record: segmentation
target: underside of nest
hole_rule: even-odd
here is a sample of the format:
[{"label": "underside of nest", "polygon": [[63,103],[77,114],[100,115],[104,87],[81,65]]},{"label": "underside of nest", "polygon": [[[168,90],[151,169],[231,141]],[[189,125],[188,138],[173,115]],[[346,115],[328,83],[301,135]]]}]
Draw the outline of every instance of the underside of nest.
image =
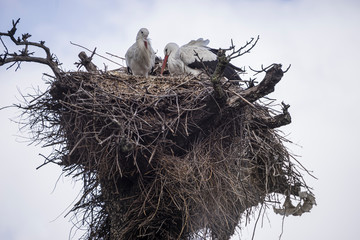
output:
[{"label": "underside of nest", "polygon": [[[63,166],[66,173],[81,177],[84,182],[83,196],[71,211],[78,215],[83,214],[79,224],[89,225],[85,239],[192,239],[206,236],[213,239],[230,239],[241,219],[248,216],[254,206],[276,200],[276,193],[296,197],[302,189],[309,190],[292,161],[291,157],[283,144],[286,140],[275,128],[290,123],[291,119],[285,104],[281,113],[271,104],[266,104],[252,100],[252,96],[261,90],[252,88],[244,89],[237,85],[221,82],[227,101],[218,101],[215,96],[213,85],[207,76],[151,77],[146,79],[129,75],[122,71],[102,73],[69,72],[51,81],[48,91],[28,103],[27,110],[35,138],[54,147],[54,152],[45,160]],[[266,74],[264,81],[280,81],[283,72],[280,65],[274,65]]]}]

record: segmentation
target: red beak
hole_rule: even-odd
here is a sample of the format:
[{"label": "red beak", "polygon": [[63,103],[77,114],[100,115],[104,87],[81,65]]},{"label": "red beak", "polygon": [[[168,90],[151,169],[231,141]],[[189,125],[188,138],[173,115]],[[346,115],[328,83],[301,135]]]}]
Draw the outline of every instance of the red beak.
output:
[{"label": "red beak", "polygon": [[146,49],[148,49],[148,45],[147,41],[144,41],[144,46],[145,44]]},{"label": "red beak", "polygon": [[161,75],[162,75],[166,65],[168,59],[168,55],[165,55],[165,56],[161,69]]}]

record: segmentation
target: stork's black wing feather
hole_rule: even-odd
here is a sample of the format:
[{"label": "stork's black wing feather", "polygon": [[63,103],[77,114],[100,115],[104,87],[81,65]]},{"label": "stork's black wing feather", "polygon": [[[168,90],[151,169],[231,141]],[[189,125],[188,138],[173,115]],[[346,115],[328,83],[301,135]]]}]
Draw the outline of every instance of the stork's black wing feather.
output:
[{"label": "stork's black wing feather", "polygon": [[[209,73],[211,74],[214,73],[215,70],[218,62],[217,60],[213,61],[205,61],[201,62],[196,60],[192,63],[187,66],[193,69],[201,69],[205,70]],[[229,63],[225,68],[223,73],[226,78],[230,80],[241,80],[240,76],[238,75],[237,71],[239,71],[243,72],[243,70]]]},{"label": "stork's black wing feather", "polygon": [[217,55],[219,51],[219,49],[208,48],[209,50],[210,51],[215,54]]},{"label": "stork's black wing feather", "polygon": [[213,61],[205,61],[201,62],[197,60],[196,60],[190,64],[186,65],[189,67],[193,69],[202,69],[208,71],[210,74],[213,73],[216,67],[218,61],[217,60]]},{"label": "stork's black wing feather", "polygon": [[233,65],[229,63],[225,68],[224,72],[224,76],[229,80],[241,80],[241,79],[237,72],[233,67],[234,67]]}]

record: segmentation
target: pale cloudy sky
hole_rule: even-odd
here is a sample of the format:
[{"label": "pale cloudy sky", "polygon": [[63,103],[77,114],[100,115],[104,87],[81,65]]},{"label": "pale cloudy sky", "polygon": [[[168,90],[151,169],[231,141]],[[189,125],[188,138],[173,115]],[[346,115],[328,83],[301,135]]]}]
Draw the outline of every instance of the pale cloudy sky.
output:
[{"label": "pale cloudy sky", "polygon": [[[96,47],[101,55],[107,52],[122,56],[134,41],[137,31],[142,27],[148,27],[154,48],[162,58],[165,43],[176,42],[181,45],[199,37],[208,38],[212,47],[228,47],[231,39],[239,46],[251,38],[260,35],[260,41],[252,53],[235,60],[236,65],[256,68],[273,63],[292,64],[291,69],[277,86],[272,97],[290,104],[293,123],[282,129],[296,145],[291,145],[291,151],[300,156],[299,160],[319,178],[319,181],[305,175],[308,184],[314,188],[318,205],[311,212],[300,217],[286,217],[282,240],[355,239],[360,235],[359,221],[360,207],[358,203],[360,184],[358,173],[360,167],[359,146],[359,110],[360,96],[358,92],[360,85],[358,74],[360,49],[360,2],[356,0],[316,0],[195,1],[135,0],[129,1],[61,0],[0,0],[0,32],[11,29],[11,19],[21,18],[17,34],[28,32],[32,34],[32,41],[44,40],[61,61],[65,70],[76,70],[75,63],[80,49],[70,44],[70,40],[92,49]],[[19,112],[13,108],[0,111],[1,136],[0,143],[2,153],[0,173],[0,239],[19,240],[68,239],[71,224],[64,214],[78,194],[81,184],[75,184],[71,178],[60,176],[62,170],[58,167],[49,165],[38,170],[34,169],[43,162],[38,153],[45,154],[49,151],[35,145],[29,145],[22,137],[27,135],[18,131],[18,125],[9,119],[15,119]],[[24,63],[19,71],[0,69],[0,107],[19,102],[19,90],[24,93],[31,92],[33,87],[46,88],[42,73],[51,73],[50,69],[35,63]],[[273,214],[270,209],[263,222],[263,227],[258,226],[255,239],[278,239],[281,232],[281,217]],[[251,239],[252,227],[247,227],[233,239]],[[110,69],[118,67],[98,57],[95,61],[98,66],[108,65]]]}]

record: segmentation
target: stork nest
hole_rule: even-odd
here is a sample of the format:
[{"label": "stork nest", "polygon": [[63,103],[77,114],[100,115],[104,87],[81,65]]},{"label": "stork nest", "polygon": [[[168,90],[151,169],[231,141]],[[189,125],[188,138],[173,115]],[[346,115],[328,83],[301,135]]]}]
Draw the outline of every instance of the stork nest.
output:
[{"label": "stork nest", "polygon": [[[274,204],[272,200],[278,200],[277,193],[295,197],[302,188],[308,188],[284,144],[286,140],[274,126],[260,119],[274,119],[280,114],[289,117],[287,112],[281,113],[273,105],[255,101],[235,105],[230,101],[221,104],[213,96],[214,89],[208,77],[151,77],[146,79],[129,75],[122,71],[102,73],[70,72],[57,79],[50,80],[48,90],[33,97],[24,108],[29,116],[28,124],[34,134],[33,138],[53,147],[52,153],[46,157],[45,163],[55,163],[63,167],[65,173],[79,177],[83,180],[83,194],[72,210],[78,216],[83,214],[78,223],[89,227],[84,239],[193,239],[201,235],[216,239],[229,239],[242,219],[250,216],[254,206],[261,204]],[[236,85],[222,82],[227,100],[240,95],[243,89]]]}]

